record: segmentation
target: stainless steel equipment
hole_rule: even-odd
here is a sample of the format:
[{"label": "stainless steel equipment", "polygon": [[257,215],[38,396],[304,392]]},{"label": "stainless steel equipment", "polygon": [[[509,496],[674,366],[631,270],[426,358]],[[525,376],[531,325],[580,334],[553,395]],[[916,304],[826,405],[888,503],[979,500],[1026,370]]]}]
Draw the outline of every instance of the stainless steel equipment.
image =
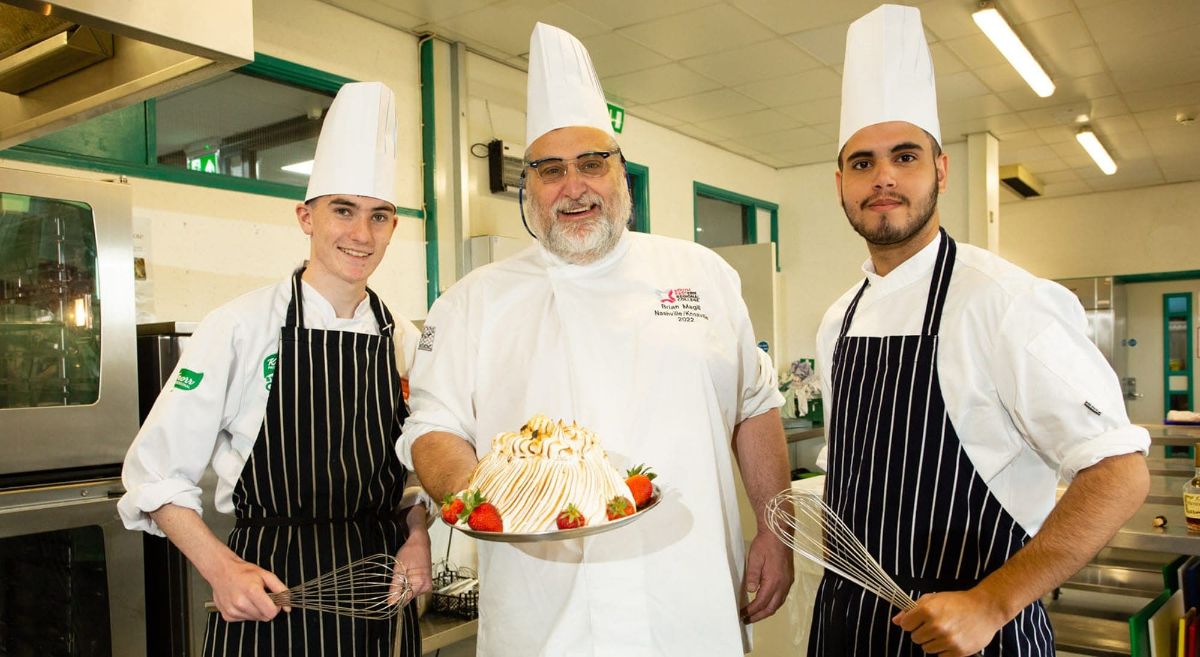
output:
[{"label": "stainless steel equipment", "polygon": [[[182,554],[166,539],[144,533],[148,643],[150,653],[184,657],[201,654],[205,629],[209,613],[205,608],[205,602],[213,599],[211,588]],[[143,422],[161,389],[172,376],[179,358],[186,346],[196,324],[177,322],[154,323],[137,326],[138,382],[140,417]],[[209,469],[199,483],[204,492],[202,499],[205,521],[217,537],[225,539],[233,529],[233,517],[217,513],[213,503],[213,494],[216,484],[216,475]]]},{"label": "stainless steel equipment", "polygon": [[[119,182],[99,182],[0,168],[0,483],[9,475],[119,464],[137,429],[131,218],[130,187]],[[39,483],[66,478],[48,473]]]},{"label": "stainless steel equipment", "polygon": [[0,491],[0,655],[87,655],[93,657],[136,657],[146,655],[141,536],[124,529],[116,513],[116,501],[123,492],[117,478]]},{"label": "stainless steel equipment", "polygon": [[1125,381],[1128,371],[1125,287],[1111,277],[1096,277],[1092,278],[1063,279],[1056,281],[1074,293],[1079,299],[1088,321],[1088,334],[1123,382],[1127,398],[1137,390],[1127,387],[1135,384]]}]

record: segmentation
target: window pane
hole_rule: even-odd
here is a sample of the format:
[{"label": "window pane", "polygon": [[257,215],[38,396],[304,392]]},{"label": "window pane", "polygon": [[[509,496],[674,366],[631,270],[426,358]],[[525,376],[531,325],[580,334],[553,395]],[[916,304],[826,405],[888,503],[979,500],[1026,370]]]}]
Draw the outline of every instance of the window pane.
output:
[{"label": "window pane", "polygon": [[308,177],[305,166],[311,167],[323,116],[332,101],[332,96],[239,73],[226,73],[202,84],[159,98],[156,107],[157,161],[163,165],[302,186],[307,185]]},{"label": "window pane", "polygon": [[696,211],[696,241],[711,248],[722,246],[739,245],[747,243],[744,207],[740,204],[698,195],[695,197]]},{"label": "window pane", "polygon": [[96,238],[92,209],[81,203],[0,192],[0,408],[93,404],[98,400],[101,344],[100,301],[96,275]]}]

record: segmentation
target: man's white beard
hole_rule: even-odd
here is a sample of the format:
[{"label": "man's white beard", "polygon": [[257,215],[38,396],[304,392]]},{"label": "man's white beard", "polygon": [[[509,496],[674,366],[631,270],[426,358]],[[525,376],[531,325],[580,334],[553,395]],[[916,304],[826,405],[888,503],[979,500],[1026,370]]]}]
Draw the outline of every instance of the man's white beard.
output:
[{"label": "man's white beard", "polygon": [[[579,265],[591,263],[610,253],[619,241],[631,211],[632,205],[628,188],[619,185],[613,195],[612,202],[608,203],[598,193],[588,192],[575,199],[561,199],[548,208],[543,208],[533,193],[525,197],[525,211],[535,235],[546,249],[566,262]],[[559,211],[575,209],[596,204],[599,212],[593,218],[575,223],[554,220]],[[549,225],[549,233],[544,229]]]}]

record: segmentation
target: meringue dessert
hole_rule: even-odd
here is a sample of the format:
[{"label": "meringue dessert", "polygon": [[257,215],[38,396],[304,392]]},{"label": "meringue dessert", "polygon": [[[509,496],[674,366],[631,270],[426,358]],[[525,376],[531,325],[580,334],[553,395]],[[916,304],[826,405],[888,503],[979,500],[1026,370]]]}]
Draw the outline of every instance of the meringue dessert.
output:
[{"label": "meringue dessert", "polygon": [[606,504],[615,497],[634,498],[624,480],[609,462],[596,434],[574,423],[555,422],[540,414],[530,419],[519,431],[498,434],[492,440],[491,451],[481,459],[471,476],[467,489],[478,489],[499,511],[504,523],[504,531],[511,533],[534,533],[556,529],[556,516],[572,503],[585,517],[587,527],[607,523]]}]

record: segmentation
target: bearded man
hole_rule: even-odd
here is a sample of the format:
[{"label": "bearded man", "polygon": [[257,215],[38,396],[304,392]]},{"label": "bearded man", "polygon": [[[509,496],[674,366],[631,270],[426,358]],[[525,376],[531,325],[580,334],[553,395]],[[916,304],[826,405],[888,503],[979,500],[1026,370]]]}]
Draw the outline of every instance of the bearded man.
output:
[{"label": "bearded man", "polygon": [[[539,23],[531,40],[524,208],[538,243],[509,259],[475,270],[446,292],[431,308],[412,372],[411,413],[398,447],[403,462],[413,464],[426,490],[438,497],[462,490],[496,434],[515,430],[537,412],[594,429],[618,471],[642,462],[652,464],[667,490],[653,516],[614,531],[571,540],[530,543],[479,542],[480,600],[478,655],[739,656],[749,649],[749,624],[771,615],[785,599],[793,578],[791,555],[768,531],[762,509],[772,494],[788,486],[788,466],[772,363],[756,346],[737,275],[721,258],[699,244],[625,231],[630,205],[624,162],[609,122],[606,103],[585,48],[568,33]],[[756,538],[744,549],[735,485],[734,462],[738,464],[759,525]]]}]

